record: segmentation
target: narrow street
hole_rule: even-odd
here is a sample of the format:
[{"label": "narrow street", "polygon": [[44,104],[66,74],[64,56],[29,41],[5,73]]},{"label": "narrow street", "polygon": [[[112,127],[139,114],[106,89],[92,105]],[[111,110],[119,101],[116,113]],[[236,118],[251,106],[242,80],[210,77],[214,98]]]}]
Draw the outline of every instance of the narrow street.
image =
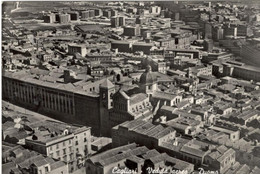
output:
[{"label": "narrow street", "polygon": [[54,119],[38,113],[24,108],[13,104],[9,102],[2,100],[2,107],[5,107],[11,110],[12,110],[22,113],[31,115],[36,118],[39,119],[45,120],[49,120],[58,122],[62,122],[61,121]]}]

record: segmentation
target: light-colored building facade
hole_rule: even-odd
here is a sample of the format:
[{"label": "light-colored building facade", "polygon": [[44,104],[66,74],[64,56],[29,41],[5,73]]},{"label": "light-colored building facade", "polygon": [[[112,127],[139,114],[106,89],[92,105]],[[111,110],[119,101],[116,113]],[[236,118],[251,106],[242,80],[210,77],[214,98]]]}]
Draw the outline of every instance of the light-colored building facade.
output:
[{"label": "light-colored building facade", "polygon": [[70,14],[59,14],[59,22],[62,23],[69,23],[71,21],[71,17]]},{"label": "light-colored building facade", "polygon": [[222,174],[224,173],[234,165],[236,161],[236,152],[232,148],[228,148],[223,145],[221,146],[220,146],[213,151],[207,155],[205,156],[204,161],[205,164],[209,170],[215,170]]},{"label": "light-colored building facade", "polygon": [[46,160],[43,160],[35,162],[30,165],[30,173],[33,174],[65,174],[69,174],[69,170],[68,165],[61,161],[57,161],[50,163],[50,162]]},{"label": "light-colored building facade", "polygon": [[259,82],[260,80],[260,68],[258,67],[257,67],[246,65],[244,63],[233,61],[228,61],[224,63],[223,64],[223,75],[225,76],[229,76],[237,78],[240,78],[246,80],[253,80],[257,82]]},{"label": "light-colored building facade", "polygon": [[84,57],[85,55],[86,57],[87,51],[86,47],[87,46],[83,45],[69,44],[68,47],[68,52],[71,56],[72,55],[76,53],[80,53],[79,54]]},{"label": "light-colored building facade", "polygon": [[25,142],[27,147],[35,151],[55,159],[63,161],[70,163],[78,159],[78,163],[83,163],[84,161],[84,157],[88,155],[88,154],[91,150],[91,134],[90,130],[92,130],[88,127],[80,127],[82,128],[77,128],[73,130],[67,129],[64,130],[62,134],[58,135],[42,136],[43,135],[34,134],[33,136],[26,138]]}]

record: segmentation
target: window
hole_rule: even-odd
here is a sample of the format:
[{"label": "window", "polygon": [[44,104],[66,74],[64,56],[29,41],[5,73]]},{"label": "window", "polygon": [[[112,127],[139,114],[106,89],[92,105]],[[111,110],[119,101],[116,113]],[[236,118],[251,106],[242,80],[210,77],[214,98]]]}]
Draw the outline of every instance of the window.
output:
[{"label": "window", "polygon": [[49,147],[50,151],[52,151],[52,146]]},{"label": "window", "polygon": [[178,45],[179,43],[179,39],[177,38],[175,38],[175,45]]},{"label": "window", "polygon": [[45,172],[48,172],[49,170],[49,168],[47,167],[45,167]]},{"label": "window", "polygon": [[69,140],[69,144],[71,144],[71,140]]},{"label": "window", "polygon": [[77,142],[76,140],[75,145],[78,145],[78,141]]},{"label": "window", "polygon": [[56,153],[58,157],[60,154],[60,152],[58,151]]},{"label": "window", "polygon": [[59,144],[56,144],[56,148],[58,149],[59,148]]},{"label": "window", "polygon": [[66,149],[63,149],[63,154],[66,154]]},{"label": "window", "polygon": [[87,142],[87,138],[84,138],[84,142]]}]

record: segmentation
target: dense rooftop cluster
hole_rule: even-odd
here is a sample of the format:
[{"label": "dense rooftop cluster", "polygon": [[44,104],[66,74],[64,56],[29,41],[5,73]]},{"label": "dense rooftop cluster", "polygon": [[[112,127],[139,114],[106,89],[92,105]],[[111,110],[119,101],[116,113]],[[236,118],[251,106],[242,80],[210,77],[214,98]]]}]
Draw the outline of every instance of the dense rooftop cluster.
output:
[{"label": "dense rooftop cluster", "polygon": [[256,174],[260,172],[260,57],[260,7],[258,2],[251,0],[250,3],[242,2],[125,2],[47,2],[31,3],[30,9],[27,2],[6,2],[4,6],[3,21],[2,53],[3,139],[3,168],[6,174],[21,173],[73,173],[110,174],[115,170],[122,173],[132,172],[147,173],[151,169],[169,172],[184,171],[188,173],[197,172],[201,170],[217,172],[223,174],[243,173]]}]

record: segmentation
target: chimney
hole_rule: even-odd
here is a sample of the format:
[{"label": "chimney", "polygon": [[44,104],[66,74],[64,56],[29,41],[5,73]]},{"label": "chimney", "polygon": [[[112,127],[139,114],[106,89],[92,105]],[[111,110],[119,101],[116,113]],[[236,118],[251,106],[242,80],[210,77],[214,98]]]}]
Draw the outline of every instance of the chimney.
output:
[{"label": "chimney", "polygon": [[64,70],[64,83],[69,83],[70,82],[72,78],[70,74],[70,71],[68,70]]}]

